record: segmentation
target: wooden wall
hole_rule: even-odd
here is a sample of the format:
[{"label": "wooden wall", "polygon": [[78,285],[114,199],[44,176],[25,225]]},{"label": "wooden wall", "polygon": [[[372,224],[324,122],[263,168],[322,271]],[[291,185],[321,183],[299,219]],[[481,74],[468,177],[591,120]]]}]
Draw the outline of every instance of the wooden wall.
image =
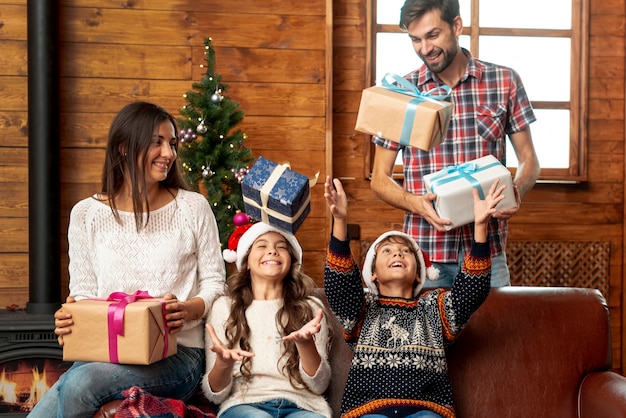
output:
[{"label": "wooden wall", "polygon": [[[211,35],[217,54],[217,70],[231,87],[227,94],[240,104],[245,116],[242,127],[248,136],[247,144],[256,155],[291,163],[293,168],[310,176],[319,171],[321,180],[328,172],[342,178],[351,201],[350,222],[360,225],[361,240],[372,240],[384,230],[402,228],[402,214],[374,198],[367,179],[369,144],[366,137],[353,131],[362,88],[369,86],[366,70],[366,0],[201,1],[181,0],[60,0],[62,53],[61,82],[62,106],[61,164],[62,182],[62,232],[67,229],[67,215],[73,203],[97,190],[108,126],[116,111],[131,100],[148,100],[163,105],[175,115],[184,103],[182,95],[202,74],[202,39]],[[626,10],[623,0],[591,0],[588,134],[589,140],[589,181],[581,184],[539,184],[525,197],[521,212],[511,221],[511,241],[610,241],[609,302],[613,332],[613,357],[615,370],[623,370],[626,357],[623,341],[624,305],[624,203]],[[26,0],[0,0],[0,143],[3,159],[0,169],[0,307],[13,303],[24,306],[28,299],[28,245]],[[297,235],[305,249],[306,270],[321,284],[322,265],[329,221],[323,198],[323,186],[317,185],[312,191],[312,213]],[[61,237],[63,259],[62,288],[67,289],[66,239]]]}]

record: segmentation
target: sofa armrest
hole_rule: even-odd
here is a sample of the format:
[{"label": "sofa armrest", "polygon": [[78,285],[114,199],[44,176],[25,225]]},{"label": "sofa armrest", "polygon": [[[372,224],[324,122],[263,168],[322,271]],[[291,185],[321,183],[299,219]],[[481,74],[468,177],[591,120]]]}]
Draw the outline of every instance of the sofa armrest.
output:
[{"label": "sofa armrest", "polygon": [[122,402],[122,400],[114,400],[107,403],[100,408],[97,412],[94,418],[114,418],[118,408]]},{"label": "sofa armrest", "polygon": [[594,372],[587,375],[580,384],[578,400],[579,417],[584,418],[613,418],[626,417],[626,377],[610,371],[603,371],[601,372]]}]

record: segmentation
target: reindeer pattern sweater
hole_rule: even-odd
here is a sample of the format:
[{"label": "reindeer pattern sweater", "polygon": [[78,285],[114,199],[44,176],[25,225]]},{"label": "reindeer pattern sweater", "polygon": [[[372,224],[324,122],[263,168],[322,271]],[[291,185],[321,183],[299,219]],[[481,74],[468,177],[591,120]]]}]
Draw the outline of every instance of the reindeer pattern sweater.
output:
[{"label": "reindeer pattern sweater", "polygon": [[394,298],[376,295],[364,290],[359,269],[350,252],[349,241],[341,241],[331,236],[324,272],[324,289],[331,309],[342,325],[345,339],[354,352],[342,402],[342,418],[359,417],[368,413],[375,413],[391,416],[403,416],[424,409],[430,410],[444,417],[455,417],[451,385],[447,372],[445,349],[457,337],[476,309],[484,302],[490,291],[491,259],[489,243],[474,243],[450,290],[438,289],[427,291],[413,299]]}]

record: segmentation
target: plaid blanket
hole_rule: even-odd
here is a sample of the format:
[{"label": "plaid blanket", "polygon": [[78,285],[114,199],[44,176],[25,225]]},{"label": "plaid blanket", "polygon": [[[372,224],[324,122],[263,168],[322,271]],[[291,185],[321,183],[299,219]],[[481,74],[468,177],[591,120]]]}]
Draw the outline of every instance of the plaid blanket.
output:
[{"label": "plaid blanket", "polygon": [[117,418],[216,418],[216,408],[199,392],[186,403],[180,400],[157,397],[136,386],[123,392],[125,398],[120,405],[115,416]]}]

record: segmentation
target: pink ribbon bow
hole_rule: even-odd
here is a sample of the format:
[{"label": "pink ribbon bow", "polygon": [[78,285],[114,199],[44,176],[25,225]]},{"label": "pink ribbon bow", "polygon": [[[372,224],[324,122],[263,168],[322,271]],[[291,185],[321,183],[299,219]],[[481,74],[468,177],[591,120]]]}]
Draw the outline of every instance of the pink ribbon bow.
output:
[{"label": "pink ribbon bow", "polygon": [[[121,292],[114,292],[108,296],[107,301],[114,301],[108,307],[107,315],[108,327],[109,356],[111,363],[119,363],[117,342],[118,336],[124,336],[124,317],[125,309],[127,305],[141,299],[149,299],[154,298],[145,291],[137,291],[133,294],[128,294]],[[162,313],[164,320],[164,331],[165,329],[163,358],[167,357],[168,349],[168,332],[167,323],[165,320],[166,311],[165,306],[165,301],[161,301]]]}]

